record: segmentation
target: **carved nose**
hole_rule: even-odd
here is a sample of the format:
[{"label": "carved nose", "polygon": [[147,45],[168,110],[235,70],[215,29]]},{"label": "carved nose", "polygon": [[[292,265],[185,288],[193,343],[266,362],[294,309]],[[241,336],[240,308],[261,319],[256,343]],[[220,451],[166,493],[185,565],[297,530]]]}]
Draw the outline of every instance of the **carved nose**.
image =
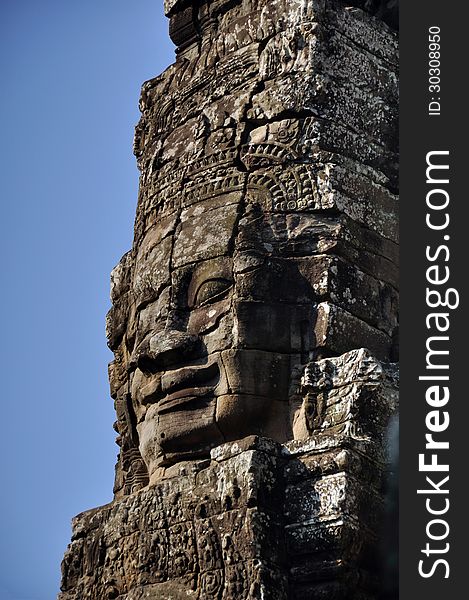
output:
[{"label": "carved nose", "polygon": [[175,330],[165,330],[148,338],[141,346],[138,350],[136,358],[137,365],[141,370],[152,371],[161,371],[178,364],[183,363],[189,359],[193,358],[200,347],[200,340],[198,336]]}]

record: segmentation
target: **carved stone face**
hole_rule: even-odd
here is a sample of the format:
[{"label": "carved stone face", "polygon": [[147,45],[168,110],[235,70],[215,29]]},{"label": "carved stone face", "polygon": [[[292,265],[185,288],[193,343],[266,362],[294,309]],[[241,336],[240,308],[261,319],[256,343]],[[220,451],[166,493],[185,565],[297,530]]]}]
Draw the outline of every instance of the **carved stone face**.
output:
[{"label": "carved stone face", "polygon": [[209,448],[256,433],[283,442],[291,437],[290,410],[287,400],[292,367],[300,362],[309,349],[312,312],[311,291],[293,261],[274,256],[272,244],[274,233],[267,217],[258,204],[245,204],[241,193],[230,193],[194,204],[172,218],[177,220],[175,234],[161,239],[163,228],[160,223],[148,232],[139,248],[132,286],[136,304],[134,323],[135,339],[129,362],[131,400],[136,417],[140,451],[151,476],[159,466],[208,454]]},{"label": "carved stone face", "polygon": [[294,374],[307,360],[337,355],[363,345],[383,359],[389,356],[396,319],[396,202],[386,186],[396,180],[393,160],[383,159],[382,148],[394,143],[393,115],[383,98],[395,98],[395,78],[384,79],[374,60],[362,67],[379,78],[380,100],[370,105],[365,90],[349,87],[348,71],[361,64],[352,45],[339,61],[334,53],[344,34],[334,35],[324,48],[316,30],[329,8],[323,3],[287,2],[234,3],[225,2],[187,3],[166,2],[179,59],[163,75],[143,85],[140,106],[142,117],[136,130],[135,151],[141,177],[133,248],[114,273],[113,306],[108,319],[109,344],[116,357],[110,368],[111,391],[116,404],[120,450],[115,493],[130,493],[159,476],[161,468],[181,461],[208,456],[211,447],[257,433],[281,442],[307,436],[317,419],[312,403],[295,396]]}]

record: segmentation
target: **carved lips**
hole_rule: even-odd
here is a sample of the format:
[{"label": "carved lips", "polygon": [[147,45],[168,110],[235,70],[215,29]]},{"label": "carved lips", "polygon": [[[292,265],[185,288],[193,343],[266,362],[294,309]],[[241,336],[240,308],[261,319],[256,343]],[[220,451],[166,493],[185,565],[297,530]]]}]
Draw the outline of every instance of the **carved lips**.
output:
[{"label": "carved lips", "polygon": [[220,376],[220,369],[215,359],[210,364],[196,365],[182,368],[164,373],[161,379],[161,392],[163,397],[159,402],[158,414],[180,410],[181,406],[189,403],[194,400],[202,397],[211,395],[219,382]]}]

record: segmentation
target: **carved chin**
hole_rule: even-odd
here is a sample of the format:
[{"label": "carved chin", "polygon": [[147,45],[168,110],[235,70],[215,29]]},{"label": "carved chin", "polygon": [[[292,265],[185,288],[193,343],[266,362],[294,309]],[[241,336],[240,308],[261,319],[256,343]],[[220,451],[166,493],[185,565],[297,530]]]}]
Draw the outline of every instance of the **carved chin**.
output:
[{"label": "carved chin", "polygon": [[157,441],[169,462],[173,462],[176,455],[183,457],[187,453],[190,457],[207,456],[211,448],[222,443],[224,439],[216,424],[216,399],[211,392],[210,396],[189,396],[181,400],[181,404],[173,405],[170,410],[159,408],[158,423],[158,437]]},{"label": "carved chin", "polygon": [[143,422],[137,425],[137,429],[139,438],[139,449],[142,457],[147,467],[150,478],[161,463],[163,454],[162,450],[158,442],[158,421],[157,406],[155,405],[149,408]]},{"label": "carved chin", "polygon": [[208,456],[210,449],[223,443],[224,439],[216,423],[216,398],[212,397],[188,397],[181,400],[181,405],[172,405],[171,410],[163,409],[158,405],[151,406],[146,413],[144,421],[137,426],[139,437],[139,449],[151,477],[159,467],[166,466],[185,459],[194,459]]},{"label": "carved chin", "polygon": [[181,461],[208,457],[211,449],[227,441],[238,439],[251,435],[260,435],[282,442],[290,438],[288,403],[265,397],[242,394],[228,394],[220,396],[184,398],[184,403],[167,411],[156,405],[151,406],[146,413],[144,421],[137,426],[140,441],[139,448],[151,478],[159,468]]},{"label": "carved chin", "polygon": [[247,394],[233,394],[220,396],[217,400],[216,422],[219,429],[224,437],[225,441],[230,441],[253,435],[259,435],[283,442],[290,438],[291,433],[289,425],[289,407],[287,401],[273,400],[273,390],[271,396],[258,396]]}]

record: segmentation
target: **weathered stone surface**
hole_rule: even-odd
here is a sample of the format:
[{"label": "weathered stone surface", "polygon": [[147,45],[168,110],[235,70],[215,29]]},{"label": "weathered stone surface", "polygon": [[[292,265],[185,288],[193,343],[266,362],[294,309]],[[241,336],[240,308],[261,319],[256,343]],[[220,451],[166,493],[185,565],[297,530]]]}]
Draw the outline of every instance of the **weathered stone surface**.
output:
[{"label": "weathered stone surface", "polygon": [[[282,445],[268,439],[253,436],[212,449],[210,460],[182,462],[161,470],[158,483],[79,516],[74,521],[72,542],[64,558],[61,600],[116,598],[122,599],[147,598],[170,600],[187,596],[202,599],[239,597],[249,599],[269,598],[281,600],[304,597],[321,597],[325,590],[337,590],[338,597],[360,598],[377,591],[375,556],[373,552],[382,522],[383,501],[381,493],[385,460],[383,438],[389,414],[396,412],[397,374],[396,365],[380,363],[366,350],[357,350],[341,356],[309,363],[301,379],[299,393],[304,397],[299,419],[305,418],[305,439]],[[359,569],[362,573],[359,579],[350,576]]]},{"label": "weathered stone surface", "polygon": [[119,451],[113,503],[76,517],[72,543],[64,559],[61,600],[125,600],[197,598],[201,600],[333,598],[374,599],[377,593],[375,550],[382,519],[382,485],[387,421],[397,408],[395,365],[398,305],[397,128],[398,65],[395,2],[328,0],[165,0],[171,38],[177,46],[176,61],[161,75],[143,84],[134,149],[141,175],[133,246],[111,274],[111,307],[105,327],[114,358],[109,367],[111,394],[116,407]]},{"label": "weathered stone surface", "polygon": [[362,348],[348,352],[338,357],[311,362],[305,368],[298,386],[297,394],[302,400],[299,412],[295,416],[295,438],[309,438],[311,444],[319,431],[322,439],[330,433],[349,432],[351,436],[369,444],[368,455],[371,451],[374,458],[381,452],[381,462],[386,461],[383,452],[385,448],[383,437],[390,416],[398,410],[398,373],[395,363],[379,363],[368,350]]}]

